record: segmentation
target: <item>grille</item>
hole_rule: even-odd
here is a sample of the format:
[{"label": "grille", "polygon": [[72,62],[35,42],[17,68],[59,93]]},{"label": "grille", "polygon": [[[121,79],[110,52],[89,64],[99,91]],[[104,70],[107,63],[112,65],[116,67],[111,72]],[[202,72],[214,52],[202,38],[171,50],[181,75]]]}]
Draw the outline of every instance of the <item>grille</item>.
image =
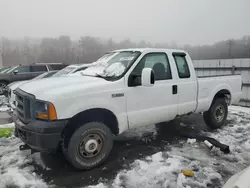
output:
[{"label": "grille", "polygon": [[24,123],[28,123],[30,121],[31,117],[31,98],[28,97],[28,95],[23,94],[17,91],[16,92],[16,105],[17,117]]}]

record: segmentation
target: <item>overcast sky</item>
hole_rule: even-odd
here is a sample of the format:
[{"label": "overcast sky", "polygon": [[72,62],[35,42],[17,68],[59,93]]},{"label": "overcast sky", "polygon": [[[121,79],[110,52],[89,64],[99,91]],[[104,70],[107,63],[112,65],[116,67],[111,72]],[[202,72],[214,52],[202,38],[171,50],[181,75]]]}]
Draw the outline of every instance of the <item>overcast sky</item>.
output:
[{"label": "overcast sky", "polygon": [[0,36],[12,37],[15,38],[27,36],[34,37],[46,37],[50,36],[55,37],[61,35],[69,35],[74,39],[85,35],[96,36],[104,38],[111,37],[116,40],[127,38],[135,41],[144,40],[152,42],[169,42],[174,41],[178,44],[189,44],[193,45],[200,44],[212,44],[213,42],[230,38],[238,38],[244,35],[250,35],[250,0],[0,0]]}]

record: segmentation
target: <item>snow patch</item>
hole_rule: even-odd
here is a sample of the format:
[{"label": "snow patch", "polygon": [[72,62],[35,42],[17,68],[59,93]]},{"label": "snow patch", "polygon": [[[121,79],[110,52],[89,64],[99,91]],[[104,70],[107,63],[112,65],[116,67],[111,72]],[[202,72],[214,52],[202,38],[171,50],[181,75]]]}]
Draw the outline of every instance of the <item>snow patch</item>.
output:
[{"label": "snow patch", "polygon": [[188,144],[194,144],[196,141],[196,139],[192,139],[188,138],[187,141]]},{"label": "snow patch", "polygon": [[[249,153],[250,147],[250,128],[249,115],[250,109],[241,107],[229,107],[229,117],[228,115],[229,124],[221,129],[215,131],[211,133],[205,132],[203,134],[217,139],[221,142],[230,146],[231,153],[225,154],[217,148],[208,149],[204,142],[199,142],[194,139],[188,139],[187,142],[179,142],[183,145],[177,147],[173,146],[170,151],[164,152],[159,152],[140,160],[136,160],[131,164],[130,169],[120,171],[112,182],[106,184],[102,182],[96,186],[92,186],[91,188],[101,188],[114,187],[112,188],[128,187],[133,188],[142,187],[146,188],[151,187],[185,188],[198,187],[196,188],[217,187],[222,187],[227,179],[238,172],[247,167],[250,162],[250,157]],[[194,171],[195,175],[194,177],[185,177],[181,172],[182,169],[186,169]],[[194,148],[193,143],[196,143]],[[141,129],[139,132],[143,132]]]},{"label": "snow patch", "polygon": [[15,127],[14,123],[7,123],[9,124],[4,124],[0,125],[0,128],[14,128]]},{"label": "snow patch", "polygon": [[4,105],[0,107],[0,112],[5,112],[10,110],[10,107],[9,107],[5,105]]},{"label": "snow patch", "polygon": [[[160,152],[153,155],[150,160],[144,161],[146,160],[137,160],[131,165],[133,169],[129,170],[124,170],[119,173],[118,174],[112,184],[112,187],[116,188],[121,187],[128,187],[132,188],[141,187],[147,188],[148,187],[153,187],[157,188],[164,187],[176,187],[176,181],[177,177],[181,170],[182,163],[181,160],[182,158],[178,156],[172,156],[168,157],[167,153]],[[165,153],[165,158],[164,156]]]},{"label": "snow patch", "polygon": [[5,138],[0,138],[0,188],[11,187],[16,187],[25,188],[29,187],[34,188],[47,188],[48,186],[42,179],[41,177],[34,173],[34,167],[30,164],[34,161],[32,161],[32,157],[28,151],[21,151],[20,152],[19,147],[21,143],[20,140],[12,136],[13,137]]}]

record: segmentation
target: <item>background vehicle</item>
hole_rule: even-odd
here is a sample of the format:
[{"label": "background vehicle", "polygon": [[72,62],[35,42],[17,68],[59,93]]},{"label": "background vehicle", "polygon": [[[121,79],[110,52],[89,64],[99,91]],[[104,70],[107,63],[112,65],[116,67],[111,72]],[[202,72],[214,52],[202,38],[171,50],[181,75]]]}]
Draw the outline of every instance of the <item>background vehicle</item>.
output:
[{"label": "background vehicle", "polygon": [[7,71],[10,67],[4,67],[0,69],[0,73],[3,73]]},{"label": "background vehicle", "polygon": [[14,90],[19,86],[22,84],[27,83],[27,82],[41,79],[50,77],[54,75],[57,71],[57,70],[53,71],[46,72],[30,80],[25,81],[21,81],[13,82],[6,87],[7,95],[10,107],[14,110],[16,106],[15,103],[15,97]]},{"label": "background vehicle", "polygon": [[16,81],[28,80],[33,78],[45,72],[52,70],[59,70],[67,66],[66,64],[58,63],[33,63],[35,64],[25,65],[21,65],[15,66],[11,68],[7,71],[1,74],[0,75],[0,95],[4,94],[4,90],[5,88],[8,84],[13,82]]},{"label": "background vehicle", "polygon": [[27,83],[27,82],[36,80],[49,77],[56,77],[63,76],[75,73],[79,71],[85,70],[85,69],[91,65],[92,64],[73,64],[75,65],[70,65],[58,71],[52,71],[46,72],[30,80],[26,81],[22,81],[14,82],[8,85],[6,90],[8,91],[8,98],[10,105],[12,109],[15,109],[15,95],[13,91],[19,86],[22,84]]},{"label": "background vehicle", "polygon": [[62,69],[55,74],[54,73],[53,77],[57,77],[59,76],[71,74],[76,72],[84,70],[92,64],[72,64],[74,65],[70,65]]},{"label": "background vehicle", "polygon": [[222,127],[227,119],[228,105],[239,101],[241,96],[242,80],[240,75],[233,75],[197,78],[191,59],[187,52],[181,50],[161,49],[129,49],[112,51],[113,56],[106,61],[97,63],[81,72],[82,76],[69,76],[39,80],[21,85],[16,91],[18,102],[22,104],[17,107],[15,118],[15,135],[21,139],[28,147],[41,152],[55,152],[61,147],[65,156],[74,167],[81,169],[90,169],[102,163],[109,155],[113,146],[113,135],[117,135],[128,129],[140,126],[156,124],[172,120],[179,116],[203,112],[204,120],[209,127],[214,129]]}]

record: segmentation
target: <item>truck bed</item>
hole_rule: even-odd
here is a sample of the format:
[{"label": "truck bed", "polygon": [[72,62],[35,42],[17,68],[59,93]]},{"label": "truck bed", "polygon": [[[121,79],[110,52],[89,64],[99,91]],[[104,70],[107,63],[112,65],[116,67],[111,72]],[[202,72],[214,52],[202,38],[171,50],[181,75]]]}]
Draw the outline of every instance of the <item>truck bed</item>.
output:
[{"label": "truck bed", "polygon": [[197,98],[197,105],[196,112],[207,111],[209,107],[208,103],[211,104],[216,93],[221,90],[228,90],[231,96],[231,100],[230,103],[233,104],[236,102],[238,102],[241,96],[242,82],[242,80],[241,75],[219,75],[217,76],[202,76],[197,78],[198,89]]}]

